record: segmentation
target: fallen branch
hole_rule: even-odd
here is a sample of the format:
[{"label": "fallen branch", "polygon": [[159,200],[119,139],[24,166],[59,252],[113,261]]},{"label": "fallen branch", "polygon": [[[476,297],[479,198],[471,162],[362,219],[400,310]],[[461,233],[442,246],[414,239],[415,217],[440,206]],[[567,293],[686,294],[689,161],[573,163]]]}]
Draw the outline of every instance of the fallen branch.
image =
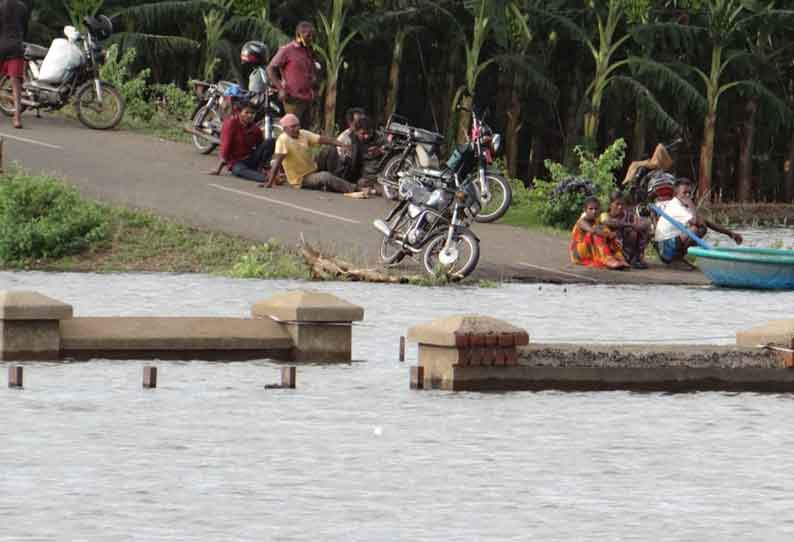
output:
[{"label": "fallen branch", "polygon": [[353,264],[335,257],[324,256],[320,251],[309,244],[301,235],[300,247],[302,256],[309,267],[313,278],[325,280],[333,279],[382,283],[406,283],[415,282],[422,279],[416,276],[394,275],[375,269],[357,267]]}]

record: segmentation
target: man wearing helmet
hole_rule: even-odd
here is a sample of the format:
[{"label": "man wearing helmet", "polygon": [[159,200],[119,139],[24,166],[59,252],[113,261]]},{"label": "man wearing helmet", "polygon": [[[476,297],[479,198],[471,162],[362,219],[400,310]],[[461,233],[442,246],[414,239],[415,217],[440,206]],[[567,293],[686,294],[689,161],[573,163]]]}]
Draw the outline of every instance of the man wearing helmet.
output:
[{"label": "man wearing helmet", "polygon": [[308,126],[310,107],[316,96],[315,86],[317,81],[317,62],[311,50],[314,33],[314,29],[311,23],[303,21],[296,26],[296,39],[281,47],[270,62],[267,68],[267,74],[269,79],[278,92],[286,113],[292,113],[298,117],[302,126]]}]

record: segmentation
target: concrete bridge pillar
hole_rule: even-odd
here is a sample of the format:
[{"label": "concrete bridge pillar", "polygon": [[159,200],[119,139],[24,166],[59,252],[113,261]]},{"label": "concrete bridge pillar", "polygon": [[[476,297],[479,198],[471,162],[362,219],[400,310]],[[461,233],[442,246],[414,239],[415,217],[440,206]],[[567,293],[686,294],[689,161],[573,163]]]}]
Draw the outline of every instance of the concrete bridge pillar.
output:
[{"label": "concrete bridge pillar", "polygon": [[60,320],[71,319],[73,312],[72,306],[32,291],[0,291],[0,360],[55,360],[60,358],[61,341],[60,336]]},{"label": "concrete bridge pillar", "polygon": [[331,294],[305,291],[295,291],[275,296],[258,302],[252,307],[252,317],[257,318],[269,318],[279,323],[290,335],[294,343],[292,353],[294,361],[350,361],[352,346],[352,322],[362,320],[364,315],[363,308],[347,302]]},{"label": "concrete bridge pillar", "polygon": [[506,322],[491,317],[475,315],[464,315],[445,318],[410,328],[407,337],[409,341],[418,342],[418,361],[423,370],[425,389],[436,388],[451,390],[456,389],[456,381],[466,378],[471,379],[486,379],[501,367],[508,368],[518,365],[518,355],[516,347],[528,344],[529,337],[526,331]]}]

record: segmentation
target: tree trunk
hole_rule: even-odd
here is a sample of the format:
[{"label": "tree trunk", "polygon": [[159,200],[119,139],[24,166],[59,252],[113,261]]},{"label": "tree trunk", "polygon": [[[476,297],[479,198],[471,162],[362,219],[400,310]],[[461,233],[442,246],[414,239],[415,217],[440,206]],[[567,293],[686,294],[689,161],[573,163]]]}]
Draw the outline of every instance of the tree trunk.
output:
[{"label": "tree trunk", "polygon": [[404,43],[406,35],[404,30],[401,29],[396,32],[389,74],[389,84],[385,109],[385,113],[387,117],[396,112],[400,83],[400,72],[404,49]]},{"label": "tree trunk", "polygon": [[637,161],[647,158],[646,149],[646,133],[647,119],[645,113],[637,106],[636,115],[634,124],[631,159]]},{"label": "tree trunk", "polygon": [[471,110],[472,106],[472,99],[471,95],[463,95],[460,100],[460,106],[465,109],[457,112],[458,123],[456,139],[459,144],[465,143],[467,139],[470,125],[471,115],[467,110]]},{"label": "tree trunk", "polygon": [[524,83],[522,74],[516,73],[513,79],[510,98],[510,106],[507,112],[507,120],[505,137],[506,139],[506,159],[509,176],[513,178],[517,178],[517,169],[519,150],[519,132],[521,127],[522,111],[522,96]]},{"label": "tree trunk", "polygon": [[573,150],[578,143],[578,138],[580,119],[580,112],[579,81],[578,70],[576,70],[573,83],[569,88],[570,92],[568,106],[566,110],[564,144],[564,150],[563,163],[569,167],[575,166],[577,158]]},{"label": "tree trunk", "polygon": [[530,166],[528,178],[531,180],[540,177],[543,172],[544,162],[544,154],[543,150],[544,142],[542,130],[533,134],[531,148],[529,155]]},{"label": "tree trunk", "polygon": [[337,76],[332,74],[327,78],[324,109],[324,128],[323,130],[325,134],[332,137],[335,132],[335,118],[337,95]]},{"label": "tree trunk", "polygon": [[750,202],[752,199],[752,155],[755,131],[755,122],[758,106],[756,98],[750,98],[745,105],[745,117],[741,127],[739,142],[739,152],[737,168],[737,201],[742,202]]},{"label": "tree trunk", "polygon": [[787,165],[785,172],[783,192],[784,202],[787,203],[791,203],[794,198],[794,138],[793,136],[789,143],[787,157]]},{"label": "tree trunk", "polygon": [[716,120],[716,111],[711,111],[707,113],[704,121],[703,140],[701,147],[699,162],[698,195],[701,199],[708,194],[710,195],[712,175],[713,156]]}]

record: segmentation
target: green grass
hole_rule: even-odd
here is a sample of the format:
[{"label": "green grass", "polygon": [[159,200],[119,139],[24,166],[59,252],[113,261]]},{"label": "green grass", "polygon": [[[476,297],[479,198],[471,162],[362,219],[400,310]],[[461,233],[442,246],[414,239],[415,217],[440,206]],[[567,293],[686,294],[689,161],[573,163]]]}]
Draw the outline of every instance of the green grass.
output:
[{"label": "green grass", "polygon": [[[4,249],[0,254],[0,265],[6,269],[30,269],[55,271],[120,272],[143,271],[166,272],[198,272],[250,278],[309,278],[308,270],[299,254],[273,242],[259,244],[234,236],[201,230],[144,212],[94,203],[80,198],[75,191],[52,177],[29,175],[23,172],[12,171],[0,178],[0,190],[5,196],[0,202],[0,229],[3,233]],[[75,222],[74,217],[81,217],[83,222]],[[69,222],[61,217],[73,217]]]},{"label": "green grass", "polygon": [[540,221],[535,211],[527,206],[511,207],[501,220],[502,223],[510,225],[534,230],[545,234],[565,238],[571,235],[569,230],[564,230],[543,225]]}]

